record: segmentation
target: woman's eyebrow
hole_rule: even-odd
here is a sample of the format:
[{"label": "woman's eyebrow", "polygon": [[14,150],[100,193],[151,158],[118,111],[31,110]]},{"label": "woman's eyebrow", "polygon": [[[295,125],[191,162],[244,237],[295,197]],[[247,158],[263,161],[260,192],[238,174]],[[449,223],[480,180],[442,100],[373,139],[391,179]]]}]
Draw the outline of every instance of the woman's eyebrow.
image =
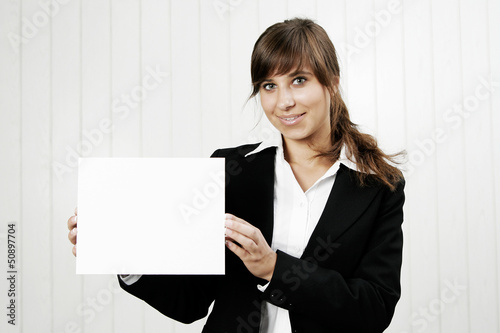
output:
[{"label": "woman's eyebrow", "polygon": [[298,71],[293,72],[289,74],[288,73],[288,77],[293,77],[299,75],[312,75],[312,73],[307,71],[300,70]]}]

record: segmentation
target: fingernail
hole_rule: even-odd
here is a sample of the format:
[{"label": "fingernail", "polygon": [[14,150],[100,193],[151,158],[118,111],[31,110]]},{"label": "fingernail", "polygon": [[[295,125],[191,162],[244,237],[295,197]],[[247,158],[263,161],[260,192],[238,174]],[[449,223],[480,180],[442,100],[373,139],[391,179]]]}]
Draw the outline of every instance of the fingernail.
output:
[{"label": "fingernail", "polygon": [[228,235],[232,234],[232,231],[230,229],[226,229],[226,235]]},{"label": "fingernail", "polygon": [[226,228],[227,227],[231,227],[233,223],[231,220],[226,220],[225,223]]}]

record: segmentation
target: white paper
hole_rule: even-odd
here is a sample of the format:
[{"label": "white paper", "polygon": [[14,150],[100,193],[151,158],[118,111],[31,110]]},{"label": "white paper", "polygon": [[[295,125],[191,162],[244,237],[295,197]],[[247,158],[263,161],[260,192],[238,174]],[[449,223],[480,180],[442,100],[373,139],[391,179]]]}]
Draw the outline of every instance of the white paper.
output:
[{"label": "white paper", "polygon": [[81,158],[79,162],[78,179],[78,203],[77,274],[224,274],[224,183],[224,158]]}]

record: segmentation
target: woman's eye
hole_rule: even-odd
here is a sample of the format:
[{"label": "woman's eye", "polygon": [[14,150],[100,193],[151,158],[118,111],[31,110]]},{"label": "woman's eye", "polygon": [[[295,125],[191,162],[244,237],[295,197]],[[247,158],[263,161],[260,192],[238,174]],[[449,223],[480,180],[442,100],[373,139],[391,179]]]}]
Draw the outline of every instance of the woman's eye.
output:
[{"label": "woman's eye", "polygon": [[265,83],[267,84],[262,85],[262,87],[264,90],[268,90],[268,91],[273,89],[275,88],[275,84],[269,83]]},{"label": "woman's eye", "polygon": [[294,84],[298,85],[303,84],[306,80],[306,79],[302,77],[297,77],[299,78],[295,78],[293,82]]}]

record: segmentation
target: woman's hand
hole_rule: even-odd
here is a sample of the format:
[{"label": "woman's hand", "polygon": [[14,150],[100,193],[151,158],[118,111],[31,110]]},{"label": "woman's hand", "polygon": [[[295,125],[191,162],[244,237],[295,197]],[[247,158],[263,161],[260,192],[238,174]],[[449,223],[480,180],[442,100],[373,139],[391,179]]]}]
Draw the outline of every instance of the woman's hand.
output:
[{"label": "woman's hand", "polygon": [[[230,214],[226,214],[226,246],[241,259],[247,268],[254,276],[270,281],[274,271],[277,255],[270,247],[267,243],[260,230],[244,220]],[[238,246],[235,242],[239,243],[242,246]]]},{"label": "woman's hand", "polygon": [[75,208],[75,214],[69,218],[67,223],[68,225],[68,229],[70,230],[68,234],[68,238],[73,245],[74,245],[72,251],[74,256],[76,257],[76,252],[77,232],[77,208]]}]

